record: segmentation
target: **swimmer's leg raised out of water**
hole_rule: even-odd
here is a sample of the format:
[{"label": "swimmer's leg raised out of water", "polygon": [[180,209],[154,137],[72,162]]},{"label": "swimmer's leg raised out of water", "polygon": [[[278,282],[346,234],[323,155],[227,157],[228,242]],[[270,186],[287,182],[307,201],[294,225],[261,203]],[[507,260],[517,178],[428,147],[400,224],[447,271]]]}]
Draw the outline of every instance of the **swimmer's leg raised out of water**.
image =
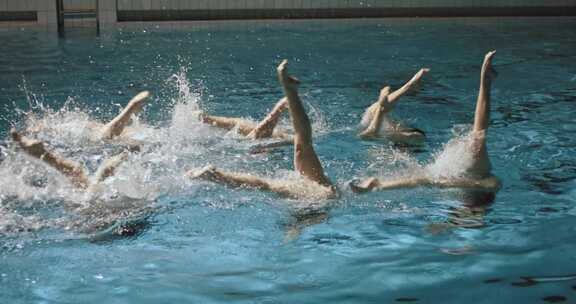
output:
[{"label": "swimmer's leg raised out of water", "polygon": [[312,139],[312,130],[310,121],[306,113],[298,94],[298,88],[300,81],[293,77],[289,76],[287,68],[288,61],[284,60],[280,64],[277,69],[278,78],[283,88],[285,95],[288,100],[288,104],[292,122],[295,133],[294,138],[294,165],[296,170],[305,177],[323,186],[331,188],[334,193],[337,191],[324,172],[323,168],[314,150]]},{"label": "swimmer's leg raised out of water", "polygon": [[379,100],[376,104],[375,112],[369,125],[366,129],[359,134],[360,137],[364,139],[369,138],[375,137],[380,129],[384,118],[384,114],[387,110],[386,104],[388,103],[388,98],[390,91],[390,87],[388,86],[381,90]]},{"label": "swimmer's leg raised out of water", "polygon": [[21,135],[13,129],[11,132],[12,139],[29,155],[39,159],[69,178],[74,186],[84,190],[88,189],[95,184],[102,182],[107,178],[114,175],[116,168],[126,160],[128,154],[124,152],[118,155],[112,157],[104,162],[100,167],[95,176],[94,184],[91,184],[85,170],[82,165],[70,160],[68,160],[46,149],[43,143],[37,140],[32,140]]},{"label": "swimmer's leg raised out of water", "polygon": [[94,175],[92,182],[86,191],[89,193],[96,193],[98,190],[98,186],[108,178],[114,176],[118,167],[125,161],[127,160],[128,156],[128,152],[125,151],[109,158],[102,163]]},{"label": "swimmer's leg raised out of water", "polygon": [[128,152],[123,152],[119,154],[111,157],[104,161],[96,172],[94,176],[93,183],[99,183],[104,181],[108,178],[115,175],[117,169],[123,162],[127,160],[128,156]]},{"label": "swimmer's leg raised out of water", "polygon": [[130,120],[132,115],[138,112],[142,109],[144,102],[150,95],[149,91],[144,91],[135,96],[128,104],[123,110],[120,114],[102,128],[100,137],[107,140],[112,139],[121,135]]},{"label": "swimmer's leg raised out of water", "polygon": [[[389,87],[386,87],[380,91],[379,99],[367,109],[362,119],[363,124],[367,123],[368,127],[358,135],[363,139],[370,139],[380,137],[379,133],[386,118],[386,114],[393,110],[401,96],[417,85],[425,73],[429,72],[429,69],[421,69],[414,77],[401,88],[391,93],[389,91]],[[424,139],[425,135],[423,131],[413,128],[405,128],[400,124],[392,123],[383,135],[391,141],[400,144],[418,144]]]},{"label": "swimmer's leg raised out of water", "polygon": [[278,123],[282,112],[286,109],[287,103],[286,98],[282,98],[265,118],[255,127],[244,120],[240,118],[234,118],[201,114],[201,120],[205,123],[210,124],[217,127],[229,130],[236,128],[238,129],[239,133],[252,139],[259,139],[270,138],[274,135],[274,130]]},{"label": "swimmer's leg raised out of water", "polygon": [[237,128],[239,133],[244,136],[246,136],[251,133],[254,129],[254,127],[241,118],[233,118],[220,116],[216,116],[204,114],[200,114],[200,118],[203,123],[209,124],[215,127],[230,130]]},{"label": "swimmer's leg raised out of water", "polygon": [[[430,71],[428,68],[422,68],[414,75],[412,79],[407,82],[404,86],[393,92],[388,94],[388,101],[386,105],[386,112],[391,112],[401,97],[413,88],[417,86],[423,76]],[[367,110],[370,118],[371,121],[378,111],[381,106],[382,94],[381,90],[380,96],[377,102],[373,103]]]},{"label": "swimmer's leg raised out of water", "polygon": [[286,98],[282,98],[264,120],[261,121],[257,126],[247,137],[255,139],[262,139],[274,137],[281,140],[268,143],[261,144],[251,147],[250,152],[252,154],[263,153],[273,149],[293,144],[294,140],[292,136],[284,132],[274,132],[275,128],[279,121],[281,113],[285,110],[288,104],[288,100]]},{"label": "swimmer's leg raised out of water", "polygon": [[16,130],[12,129],[10,133],[13,140],[29,155],[41,160],[66,176],[72,181],[73,185],[79,188],[84,189],[88,188],[89,184],[89,181],[84,169],[80,164],[66,159],[54,153],[47,150],[41,141],[29,139],[19,134]]},{"label": "swimmer's leg raised out of water", "polygon": [[491,176],[491,165],[487,151],[486,142],[487,130],[489,126],[490,114],[491,87],[492,81],[497,75],[492,66],[492,61],[496,51],[491,51],[485,56],[481,72],[480,87],[476,105],[475,115],[473,129],[471,134],[473,141],[472,150],[475,155],[475,163],[472,169],[474,174],[483,177]]},{"label": "swimmer's leg raised out of water", "polygon": [[367,192],[373,190],[384,190],[404,188],[411,188],[421,186],[431,186],[443,188],[459,188],[495,192],[499,190],[501,186],[500,181],[490,173],[490,163],[487,152],[486,143],[486,133],[489,123],[490,100],[491,82],[496,75],[492,67],[492,61],[495,51],[491,51],[485,55],[481,73],[480,89],[477,101],[473,131],[472,130],[473,142],[471,151],[474,155],[474,162],[469,171],[471,178],[451,179],[436,179],[426,176],[421,176],[385,181],[374,178],[369,178],[358,183],[349,184],[354,192]]},{"label": "swimmer's leg raised out of water", "polygon": [[[330,189],[330,196],[336,196],[336,190],[330,181],[324,174],[323,169],[312,145],[312,132],[310,123],[297,92],[298,80],[288,75],[286,67],[288,61],[283,61],[278,67],[277,71],[279,79],[284,89],[288,103],[293,124],[295,130],[294,143],[294,161],[295,169],[302,175],[308,179],[313,181],[320,185]],[[271,183],[265,179],[250,175],[232,173],[221,171],[212,166],[208,166],[199,171],[191,171],[186,174],[191,178],[199,178],[238,187],[243,186],[274,192],[284,195],[294,197],[298,197],[301,193],[296,193],[294,189]]]},{"label": "swimmer's leg raised out of water", "polygon": [[281,98],[277,103],[270,113],[265,118],[246,136],[253,139],[259,139],[268,138],[272,137],[274,130],[278,123],[280,119],[281,114],[286,108],[288,104],[288,100],[285,98]]}]

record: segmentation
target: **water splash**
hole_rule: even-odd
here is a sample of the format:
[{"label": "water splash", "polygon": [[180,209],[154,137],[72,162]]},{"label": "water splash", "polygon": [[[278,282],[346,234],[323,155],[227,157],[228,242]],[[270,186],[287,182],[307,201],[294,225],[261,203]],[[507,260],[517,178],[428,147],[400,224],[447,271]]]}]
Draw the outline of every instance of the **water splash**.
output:
[{"label": "water splash", "polygon": [[[360,128],[362,129],[366,129],[370,124],[374,117],[375,113],[374,109],[370,108],[367,108],[363,114],[360,124]],[[390,118],[386,113],[383,118],[382,123],[379,130],[378,131],[379,134],[384,134],[395,126],[395,123],[392,118]]]},{"label": "water splash", "polygon": [[[142,147],[140,153],[133,153],[116,171],[114,176],[91,188],[89,193],[75,189],[67,178],[41,162],[22,153],[12,144],[8,145],[5,159],[0,165],[0,208],[8,208],[6,221],[14,224],[0,226],[0,234],[6,231],[1,228],[14,230],[14,225],[23,225],[22,229],[40,229],[47,225],[73,231],[87,232],[104,229],[122,219],[144,216],[159,197],[176,195],[194,190],[199,181],[189,181],[183,174],[189,169],[202,167],[208,163],[216,163],[226,169],[248,172],[254,169],[246,160],[246,153],[251,143],[243,139],[236,130],[222,132],[200,122],[204,88],[201,82],[194,84],[188,79],[186,67],[167,79],[166,86],[176,94],[165,107],[169,116],[168,121],[154,126],[135,117],[117,142],[101,142],[95,135],[105,123],[97,119],[95,112],[81,109],[77,100],[69,98],[60,109],[55,110],[44,105],[41,99],[25,90],[29,98],[28,109],[21,110],[20,130],[28,136],[44,141],[49,149],[65,158],[73,160],[83,165],[92,175],[106,159],[122,151],[124,142],[139,142]],[[327,190],[308,182],[291,170],[271,170],[276,172],[270,182],[290,188],[297,188],[308,201],[301,206],[322,205],[322,198],[328,197]],[[32,218],[28,221],[21,214],[20,207],[8,204],[8,198],[23,202],[41,210],[45,201],[56,201],[65,208],[50,221],[40,224]],[[328,124],[322,112],[309,103],[311,120],[317,135],[328,131]],[[279,127],[289,128],[290,122],[285,118]],[[295,207],[301,203],[295,202]]]},{"label": "water splash", "polygon": [[316,136],[325,134],[329,132],[330,128],[328,124],[328,122],[324,114],[314,103],[310,102],[308,102],[308,103],[310,110],[308,115],[310,116],[312,127]]},{"label": "water splash", "polygon": [[[30,205],[34,208],[42,209],[45,201],[57,201],[66,206],[69,214],[65,214],[50,223],[63,227],[82,227],[83,232],[88,227],[102,227],[102,223],[110,223],[119,218],[140,213],[142,208],[148,208],[158,196],[178,190],[185,186],[186,182],[182,176],[182,162],[192,150],[191,158],[196,152],[194,139],[201,135],[194,131],[198,129],[206,130],[191,113],[199,110],[200,90],[194,92],[185,75],[185,69],[171,78],[169,82],[178,92],[178,96],[174,103],[171,122],[167,128],[156,128],[137,119],[127,128],[122,140],[137,141],[144,144],[142,154],[132,154],[127,162],[118,168],[116,175],[95,187],[95,191],[88,194],[77,190],[71,185],[68,179],[41,162],[20,152],[13,143],[8,143],[0,164],[0,216],[0,234],[19,229],[24,231],[43,227],[31,218],[19,215],[23,206]],[[81,110],[74,99],[68,98],[63,107],[55,110],[45,106],[40,98],[30,93],[24,84],[23,89],[28,98],[27,108],[23,109],[15,108],[21,119],[15,123],[23,133],[30,137],[44,141],[49,149],[67,159],[71,159],[84,165],[88,172],[94,172],[107,157],[117,154],[122,145],[95,140],[94,134],[104,124],[93,118],[91,112]],[[19,205],[8,204],[12,199],[23,203]],[[76,224],[70,223],[73,217]]]},{"label": "water splash", "polygon": [[17,235],[21,233],[26,232],[36,231],[44,227],[44,222],[36,216],[26,216],[20,215],[6,208],[0,207],[0,233],[6,235]]},{"label": "water splash", "polygon": [[371,153],[373,159],[368,169],[370,171],[375,171],[376,175],[388,180],[400,178],[406,178],[427,176],[433,179],[456,179],[476,177],[473,173],[478,164],[477,153],[474,149],[476,138],[474,134],[470,130],[470,126],[466,125],[456,125],[453,130],[453,138],[449,141],[428,160],[424,161],[420,161],[411,154],[393,147],[386,147]]},{"label": "water splash", "polygon": [[475,138],[473,133],[469,131],[469,126],[465,125],[458,125],[453,128],[454,137],[448,142],[444,146],[441,150],[434,155],[431,163],[426,168],[429,175],[434,178],[450,178],[452,179],[469,177],[470,171],[478,161],[475,157],[476,153],[472,150]]}]

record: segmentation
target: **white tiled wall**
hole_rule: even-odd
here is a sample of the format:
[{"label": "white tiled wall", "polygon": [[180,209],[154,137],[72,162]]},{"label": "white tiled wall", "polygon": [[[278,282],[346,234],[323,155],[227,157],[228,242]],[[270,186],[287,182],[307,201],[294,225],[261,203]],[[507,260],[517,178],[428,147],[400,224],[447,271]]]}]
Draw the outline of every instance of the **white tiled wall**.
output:
[{"label": "white tiled wall", "polygon": [[[475,7],[496,6],[503,7],[526,6],[576,6],[574,0],[99,0],[101,9],[108,11],[113,11],[117,4],[119,10],[198,9],[253,9],[264,8],[268,9],[277,8],[354,8],[377,7]],[[55,7],[55,0],[0,0],[0,11],[39,11],[44,10],[48,7]],[[94,7],[95,0],[64,0],[65,7],[77,9],[89,9]]]},{"label": "white tiled wall", "polygon": [[[572,7],[576,6],[576,0],[64,0],[66,8],[83,9],[93,9],[95,1],[98,1],[98,12],[101,24],[114,24],[117,19],[117,10],[123,11],[142,10],[207,10],[260,9],[305,9],[328,8],[390,8],[461,7],[518,7],[535,6],[558,7],[567,6]],[[7,11],[37,11],[38,25],[55,26],[57,22],[56,0],[0,0],[0,12]]]},{"label": "white tiled wall", "polygon": [[38,23],[42,25],[47,25],[53,28],[57,27],[57,22],[56,1],[48,1],[36,0],[37,4]]},{"label": "white tiled wall", "polygon": [[[97,0],[63,0],[63,4],[66,9],[73,10],[92,10],[96,8],[96,4]],[[51,0],[44,0],[47,1],[53,1]]]},{"label": "white tiled wall", "polygon": [[[117,8],[117,0],[99,0],[98,5],[98,14],[101,26],[102,25],[108,25],[113,24],[117,21],[117,17],[116,13],[117,11],[116,6]],[[156,0],[148,0],[148,2],[153,1],[158,1]]]},{"label": "white tiled wall", "polygon": [[56,8],[56,1],[50,0],[0,0],[0,12],[5,11],[36,11],[38,19],[38,24],[49,27],[55,27],[57,23]]},{"label": "white tiled wall", "polygon": [[575,6],[574,0],[118,0],[118,10],[153,10],[194,9],[271,9],[275,8],[279,9],[284,8],[294,9],[309,8],[342,8],[395,7],[407,8],[414,7],[504,7],[527,6]]}]

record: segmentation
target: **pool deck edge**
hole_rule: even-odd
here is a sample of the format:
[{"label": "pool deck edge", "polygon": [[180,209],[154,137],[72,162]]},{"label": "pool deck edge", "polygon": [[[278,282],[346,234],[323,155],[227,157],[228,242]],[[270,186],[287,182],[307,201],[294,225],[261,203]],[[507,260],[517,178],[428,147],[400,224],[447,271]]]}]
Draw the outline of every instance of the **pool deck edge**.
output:
[{"label": "pool deck edge", "polygon": [[397,8],[327,8],[305,9],[246,9],[212,10],[203,9],[197,10],[121,10],[117,12],[117,22],[139,21],[143,22],[158,21],[191,21],[214,20],[245,20],[276,19],[336,19],[359,18],[389,18],[422,17],[525,17],[529,16],[548,17],[576,16],[576,6],[557,7],[536,6],[532,7],[457,7]]}]

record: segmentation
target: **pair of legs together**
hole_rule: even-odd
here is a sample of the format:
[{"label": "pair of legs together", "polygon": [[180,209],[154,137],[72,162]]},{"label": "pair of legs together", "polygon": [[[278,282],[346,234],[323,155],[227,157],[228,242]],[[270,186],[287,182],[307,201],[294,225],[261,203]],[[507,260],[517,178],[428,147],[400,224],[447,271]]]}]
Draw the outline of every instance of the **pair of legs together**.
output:
[{"label": "pair of legs together", "polygon": [[[368,125],[359,135],[362,139],[369,139],[383,136],[396,143],[417,143],[423,140],[425,134],[421,130],[403,127],[402,125],[390,121],[388,115],[396,106],[401,96],[402,96],[416,86],[424,75],[429,72],[428,68],[422,68],[406,84],[396,91],[392,92],[389,86],[384,87],[380,92],[379,99],[367,109],[364,115],[362,122]],[[384,134],[379,134],[383,126],[387,126]]]},{"label": "pair of legs together", "polygon": [[[256,139],[271,137],[282,110],[288,105],[295,133],[294,138],[294,166],[299,173],[317,183],[330,189],[331,194],[335,196],[336,190],[324,173],[320,162],[313,148],[311,124],[296,90],[300,81],[288,75],[287,70],[287,61],[283,61],[277,68],[278,76],[286,97],[280,100],[266,118],[255,127],[248,125],[242,119],[203,115],[203,121],[225,129],[238,128],[240,133],[250,138]],[[211,165],[198,172],[191,171],[187,174],[191,177],[208,179],[234,186],[246,186],[275,192],[290,196],[297,196],[293,189],[250,175],[221,171]],[[371,122],[368,128],[359,135],[365,138],[376,136],[383,123],[385,113],[390,112],[395,106],[400,97],[406,93],[418,83],[428,69],[421,69],[412,79],[401,88],[391,94],[389,86],[382,90],[379,100],[366,110]],[[395,128],[396,136],[402,136],[409,138],[421,136],[423,132],[413,132],[407,129]],[[285,134],[281,133],[280,138],[292,141]]]},{"label": "pair of legs together", "polygon": [[[77,188],[84,190],[90,190],[91,186],[98,184],[114,174],[117,167],[127,158],[128,154],[123,152],[106,160],[96,172],[91,182],[84,167],[80,164],[71,160],[66,159],[59,155],[46,149],[45,144],[41,141],[30,139],[20,134],[13,128],[10,133],[12,138],[26,154],[39,159],[69,178],[73,185]],[[97,131],[101,140],[112,140],[122,135],[130,120],[131,116],[142,109],[144,101],[151,95],[146,91],[140,93],[131,100],[121,113],[108,123],[101,126]]]},{"label": "pair of legs together", "polygon": [[280,119],[281,114],[286,108],[288,104],[287,98],[281,98],[276,104],[266,117],[256,125],[255,125],[250,122],[240,118],[234,118],[201,114],[201,121],[219,128],[228,129],[226,130],[238,129],[238,132],[244,136],[251,139],[261,139],[270,138],[287,139],[291,136],[281,131],[275,129]]},{"label": "pair of legs together", "polygon": [[264,152],[270,149],[292,144],[293,144],[293,140],[292,135],[276,128],[277,125],[283,112],[287,108],[288,102],[286,96],[278,101],[274,107],[262,121],[255,125],[250,121],[240,118],[217,116],[209,115],[202,113],[200,116],[201,121],[216,127],[228,130],[237,129],[240,134],[252,140],[275,138],[280,140],[272,143],[261,144],[254,146],[251,150],[252,153],[257,153]]},{"label": "pair of legs together", "polygon": [[[336,189],[324,173],[323,168],[314,150],[312,139],[312,131],[311,124],[298,93],[299,80],[289,75],[287,69],[288,62],[285,59],[277,68],[278,77],[284,91],[294,130],[294,168],[305,178],[327,189],[328,196],[335,196],[337,193]],[[218,169],[213,166],[208,166],[199,171],[191,171],[187,173],[188,177],[205,179],[237,187],[243,186],[275,192],[284,195],[292,197],[299,197],[303,195],[293,188],[279,183],[275,183],[263,178],[250,175],[227,172]]]},{"label": "pair of legs together", "polygon": [[[282,141],[255,147],[252,152],[260,152],[267,149],[294,143],[293,142],[292,136],[282,131],[275,129],[279,121],[280,116],[288,103],[287,97],[285,97],[279,101],[265,119],[260,122],[255,126],[252,123],[240,118],[234,118],[201,114],[201,120],[205,123],[228,130],[237,129],[239,133],[251,139],[256,139],[275,138],[280,139]],[[361,132],[359,136],[364,139],[375,138],[381,136],[379,133],[385,121],[388,121],[387,114],[393,110],[401,96],[405,94],[417,85],[421,79],[430,69],[424,68],[416,73],[411,80],[399,89],[390,94],[390,87],[386,87],[381,90],[378,101],[371,105],[366,111],[362,121],[368,121],[366,129]],[[388,127],[384,136],[394,142],[403,143],[417,143],[423,140],[424,136],[424,132],[414,128],[406,128],[399,124],[388,122]]]},{"label": "pair of legs together", "polygon": [[383,180],[372,177],[357,183],[349,184],[354,192],[365,192],[373,190],[382,190],[404,188],[411,188],[421,186],[430,186],[448,188],[461,188],[465,189],[495,192],[500,188],[500,182],[496,177],[491,174],[491,166],[487,151],[486,142],[486,133],[489,125],[491,84],[496,75],[492,67],[492,61],[495,51],[492,51],[486,54],[482,67],[479,93],[476,106],[473,130],[470,135],[472,136],[471,144],[469,150],[473,157],[474,162],[470,168],[467,168],[467,177],[458,179],[448,178],[434,178],[426,175],[390,180]]}]

